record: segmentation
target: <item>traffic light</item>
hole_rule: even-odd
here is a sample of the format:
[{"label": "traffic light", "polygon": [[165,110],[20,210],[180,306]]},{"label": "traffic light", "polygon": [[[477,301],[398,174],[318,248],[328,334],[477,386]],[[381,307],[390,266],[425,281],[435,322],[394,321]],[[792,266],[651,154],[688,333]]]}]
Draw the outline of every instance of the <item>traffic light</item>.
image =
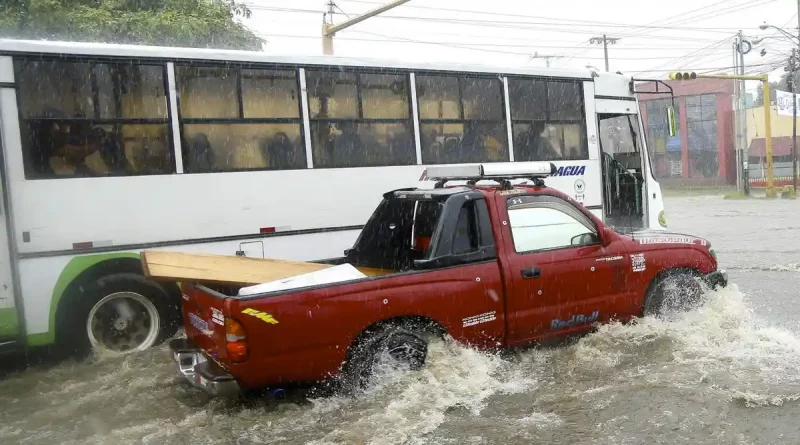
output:
[{"label": "traffic light", "polygon": [[697,78],[697,74],[694,72],[673,72],[669,74],[669,78],[672,80],[694,80]]}]

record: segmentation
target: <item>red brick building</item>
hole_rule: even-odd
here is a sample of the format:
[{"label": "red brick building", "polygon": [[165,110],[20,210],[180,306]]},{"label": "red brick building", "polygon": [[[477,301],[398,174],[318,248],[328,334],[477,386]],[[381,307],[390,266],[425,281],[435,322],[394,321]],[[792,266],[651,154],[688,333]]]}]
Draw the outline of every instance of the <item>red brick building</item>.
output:
[{"label": "red brick building", "polygon": [[[670,139],[667,127],[666,108],[670,103],[669,94],[639,94],[642,117],[645,126],[647,142],[656,177],[664,183],[707,184],[736,184],[736,178],[732,97],[734,90],[734,81],[721,79],[699,79],[691,81],[666,81],[673,89],[675,100],[675,116],[678,123],[678,135]],[[654,83],[641,83],[636,86],[637,91],[655,91]],[[659,91],[666,89],[661,85]]]}]

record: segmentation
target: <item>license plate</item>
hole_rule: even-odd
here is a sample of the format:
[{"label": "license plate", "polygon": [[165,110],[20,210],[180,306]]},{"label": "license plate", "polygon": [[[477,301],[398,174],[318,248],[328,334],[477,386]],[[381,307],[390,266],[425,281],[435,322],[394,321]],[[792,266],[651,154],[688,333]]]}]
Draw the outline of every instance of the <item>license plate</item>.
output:
[{"label": "license plate", "polygon": [[208,323],[197,315],[191,312],[189,315],[190,322],[192,326],[204,334],[209,331],[208,327]]}]

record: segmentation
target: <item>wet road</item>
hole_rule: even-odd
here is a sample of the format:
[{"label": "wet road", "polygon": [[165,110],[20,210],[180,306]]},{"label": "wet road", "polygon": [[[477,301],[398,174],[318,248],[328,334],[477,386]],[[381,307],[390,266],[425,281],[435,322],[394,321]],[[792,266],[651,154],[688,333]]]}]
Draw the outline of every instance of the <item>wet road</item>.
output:
[{"label": "wet road", "polygon": [[800,310],[796,304],[800,282],[800,203],[783,201],[726,201],[716,197],[667,198],[669,228],[710,238],[734,285],[710,296],[704,307],[669,321],[646,318],[633,325],[609,325],[569,346],[525,351],[511,356],[491,356],[441,341],[431,346],[429,364],[422,371],[389,380],[356,400],[337,397],[307,399],[297,396],[287,402],[253,401],[245,404],[208,399],[178,381],[163,349],[89,364],[72,362],[12,375],[0,381],[0,443],[5,444],[273,444],[310,443],[316,444],[387,443],[501,444],[534,443],[563,444],[797,444],[800,440]]}]

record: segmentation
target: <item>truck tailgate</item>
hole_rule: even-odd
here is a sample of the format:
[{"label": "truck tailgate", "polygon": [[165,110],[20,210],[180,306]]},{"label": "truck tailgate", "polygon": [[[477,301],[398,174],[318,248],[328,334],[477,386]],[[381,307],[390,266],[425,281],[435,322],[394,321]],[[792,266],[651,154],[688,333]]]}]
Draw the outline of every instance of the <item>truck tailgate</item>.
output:
[{"label": "truck tailgate", "polygon": [[182,308],[186,333],[188,339],[195,344],[213,360],[224,367],[227,361],[225,317],[224,312],[225,296],[202,286],[188,283],[183,283],[181,287],[183,298]]}]

